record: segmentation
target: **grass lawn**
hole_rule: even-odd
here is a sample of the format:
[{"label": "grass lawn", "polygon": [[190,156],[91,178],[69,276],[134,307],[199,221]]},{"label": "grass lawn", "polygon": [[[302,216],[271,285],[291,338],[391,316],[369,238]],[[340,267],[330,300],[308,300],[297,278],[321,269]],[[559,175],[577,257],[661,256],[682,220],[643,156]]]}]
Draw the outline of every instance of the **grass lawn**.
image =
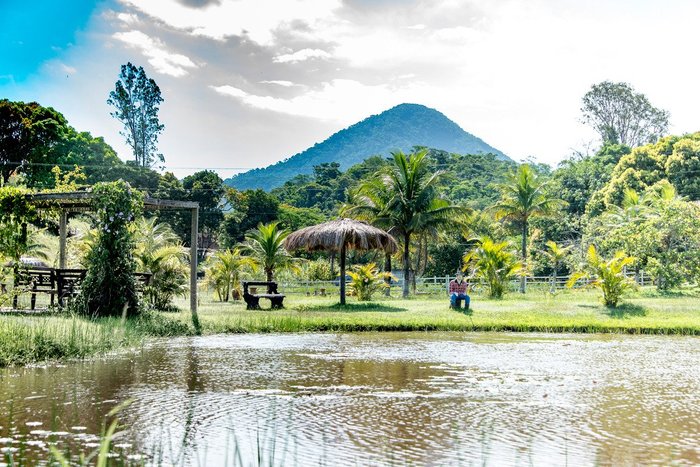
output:
[{"label": "grass lawn", "polygon": [[[285,298],[286,310],[246,311],[244,302],[220,303],[203,300],[199,312],[203,333],[325,331],[402,331],[425,330],[555,332],[603,332],[685,334],[700,335],[700,294],[692,291],[670,295],[660,296],[652,290],[644,290],[623,301],[617,309],[611,310],[601,305],[595,292],[566,292],[553,296],[537,293],[522,295],[509,293],[504,300],[491,300],[480,296],[473,297],[470,313],[466,314],[450,309],[448,300],[444,297],[412,298],[408,300],[385,298],[368,303],[360,303],[351,297],[345,307],[337,306],[337,297],[315,297],[293,296]],[[189,314],[181,312],[177,318],[184,323],[189,322]]]},{"label": "grass lawn", "polygon": [[[512,293],[502,300],[492,300],[479,296],[473,297],[471,311],[467,314],[449,309],[447,297],[422,296],[406,300],[382,297],[372,303],[360,303],[350,296],[347,307],[337,306],[337,297],[307,297],[303,295],[290,295],[285,299],[286,310],[247,311],[243,302],[216,303],[207,295],[201,297],[199,315],[203,333],[283,332],[420,331],[508,331],[531,332],[602,332],[700,335],[700,291],[691,290],[659,296],[653,289],[644,289],[629,297],[617,309],[611,310],[600,305],[596,292],[567,291],[551,297],[538,291],[523,295]],[[118,319],[90,320],[72,316],[50,315],[0,315],[0,366],[23,364],[51,359],[76,358],[103,353],[117,348],[137,345],[149,337],[188,335],[194,333],[185,299],[179,303],[183,311],[172,313],[151,312],[140,318],[123,322]]]}]

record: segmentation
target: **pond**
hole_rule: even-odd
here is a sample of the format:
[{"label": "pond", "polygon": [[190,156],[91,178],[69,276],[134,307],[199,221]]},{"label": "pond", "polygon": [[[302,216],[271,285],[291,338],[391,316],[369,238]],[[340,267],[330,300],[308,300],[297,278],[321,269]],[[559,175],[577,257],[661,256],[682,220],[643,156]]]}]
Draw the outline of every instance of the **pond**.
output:
[{"label": "pond", "polygon": [[118,413],[123,429],[114,442],[115,455],[152,464],[203,465],[599,465],[669,464],[691,465],[700,464],[700,339],[692,337],[463,333],[359,333],[355,334],[260,334],[213,336],[152,341],[144,348],[103,358],[70,364],[0,370],[0,463],[21,459],[31,465],[45,458],[50,444],[74,454],[94,451],[107,413],[126,399],[133,402]]}]

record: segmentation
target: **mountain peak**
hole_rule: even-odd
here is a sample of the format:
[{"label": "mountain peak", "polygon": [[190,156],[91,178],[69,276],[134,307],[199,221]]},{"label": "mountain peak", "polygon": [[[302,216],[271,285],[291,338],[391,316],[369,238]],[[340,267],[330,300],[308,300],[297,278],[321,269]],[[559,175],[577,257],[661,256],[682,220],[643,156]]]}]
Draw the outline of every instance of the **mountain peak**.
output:
[{"label": "mountain peak", "polygon": [[338,162],[343,170],[374,155],[386,156],[393,150],[409,151],[415,146],[423,146],[461,154],[492,153],[503,159],[509,160],[502,152],[489,145],[479,138],[465,131],[439,111],[417,103],[402,103],[379,114],[371,116],[334,134],[324,141],[290,158],[262,169],[256,169],[231,177],[225,182],[239,189],[249,189],[262,188],[268,190],[281,185],[286,181],[299,174],[311,174],[314,166],[326,162]]}]

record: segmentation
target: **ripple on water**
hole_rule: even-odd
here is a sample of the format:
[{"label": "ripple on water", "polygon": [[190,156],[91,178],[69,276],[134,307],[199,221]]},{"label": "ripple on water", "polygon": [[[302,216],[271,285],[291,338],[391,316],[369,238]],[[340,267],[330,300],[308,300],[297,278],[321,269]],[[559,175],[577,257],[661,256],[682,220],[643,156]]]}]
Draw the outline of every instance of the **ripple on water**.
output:
[{"label": "ripple on water", "polygon": [[[700,352],[697,339],[647,336],[600,336],[427,333],[367,333],[209,336],[151,343],[139,354],[52,369],[35,369],[12,377],[12,388],[0,385],[0,395],[11,395],[17,415],[12,425],[0,418],[0,426],[14,426],[22,437],[0,445],[14,448],[19,441],[39,450],[46,439],[62,439],[54,432],[32,429],[26,422],[39,422],[88,448],[99,443],[95,422],[121,400],[135,399],[122,415],[131,433],[115,447],[139,456],[157,447],[176,464],[200,464],[203,451],[211,464],[223,464],[235,443],[244,458],[254,459],[259,449],[267,456],[285,457],[286,463],[350,465],[440,464],[548,465],[696,464],[700,455],[700,375],[697,369]],[[57,427],[51,420],[52,410],[66,423]],[[45,415],[23,419],[25,412]]]}]

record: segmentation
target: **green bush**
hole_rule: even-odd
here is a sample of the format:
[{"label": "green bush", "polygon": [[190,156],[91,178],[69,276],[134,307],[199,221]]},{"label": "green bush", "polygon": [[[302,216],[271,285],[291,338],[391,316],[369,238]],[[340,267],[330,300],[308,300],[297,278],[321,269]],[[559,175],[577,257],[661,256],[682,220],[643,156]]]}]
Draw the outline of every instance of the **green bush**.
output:
[{"label": "green bush", "polygon": [[522,263],[517,260],[516,256],[512,251],[511,245],[507,242],[496,243],[489,238],[484,237],[480,242],[478,246],[464,256],[464,263],[467,268],[471,268],[473,275],[484,280],[489,288],[489,296],[493,298],[501,298],[505,292],[508,282],[522,271]]},{"label": "green bush", "polygon": [[314,261],[310,261],[304,265],[306,279],[310,281],[330,281],[334,279],[334,277],[331,271],[330,263],[325,258],[320,258]]},{"label": "green bush", "polygon": [[149,285],[144,288],[144,298],[148,306],[158,310],[169,310],[173,308],[172,301],[175,296],[185,296],[188,290],[187,283],[189,269],[187,265],[187,252],[177,235],[167,223],[157,223],[156,218],[141,218],[136,224],[135,228],[136,244],[135,257],[139,271],[151,274]]},{"label": "green bush", "polygon": [[388,286],[384,280],[391,277],[391,274],[387,272],[379,272],[375,263],[370,263],[366,265],[355,265],[348,274],[351,278],[351,290],[357,297],[359,301],[369,301],[374,293]]},{"label": "green bush", "polygon": [[625,268],[634,262],[634,258],[628,256],[622,252],[617,252],[612,259],[606,260],[599,255],[595,246],[591,245],[588,250],[586,262],[581,270],[573,274],[568,281],[567,286],[572,288],[579,280],[587,280],[587,287],[594,287],[600,289],[603,294],[603,302],[605,306],[613,308],[616,307],[623,294],[628,290],[635,287],[635,283],[626,277],[625,272]]},{"label": "green bush", "polygon": [[130,188],[128,183],[121,180],[114,182],[105,182],[96,184],[93,189],[97,219],[98,234],[96,242],[87,256],[87,274],[82,286],[78,309],[83,314],[94,316],[119,316],[126,310],[127,315],[137,315],[139,310],[134,274],[136,270],[136,263],[133,256],[134,246],[133,235],[129,226],[143,210],[143,194]]}]

